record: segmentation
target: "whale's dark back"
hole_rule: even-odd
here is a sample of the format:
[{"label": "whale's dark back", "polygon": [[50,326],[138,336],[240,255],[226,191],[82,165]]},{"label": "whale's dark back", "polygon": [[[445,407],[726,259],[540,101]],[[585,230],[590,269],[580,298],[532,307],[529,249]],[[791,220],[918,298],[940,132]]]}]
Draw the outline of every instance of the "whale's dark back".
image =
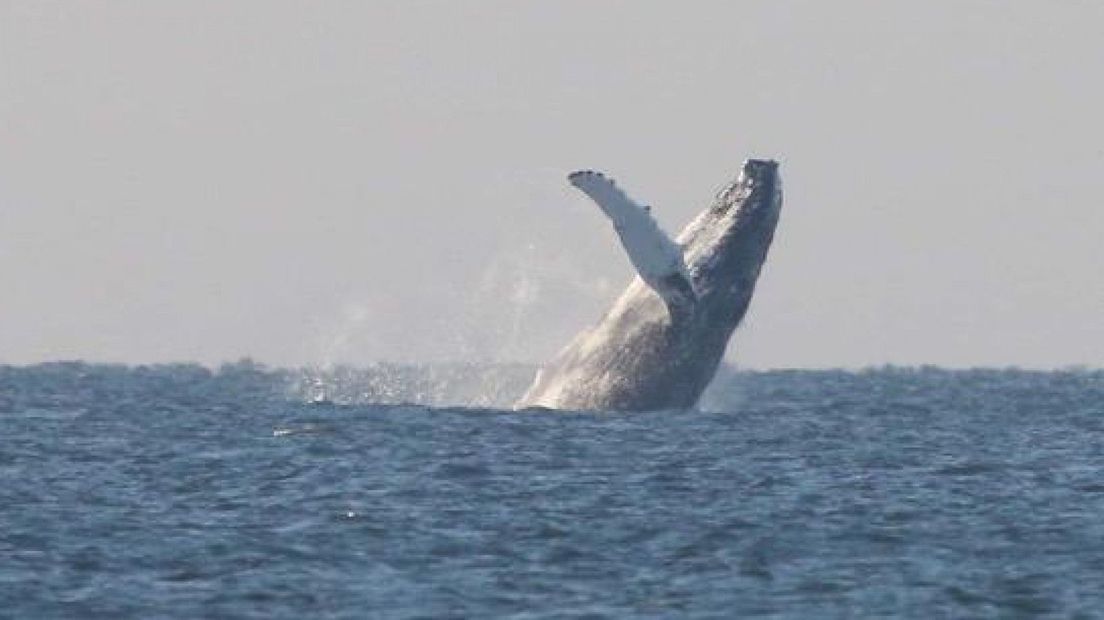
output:
[{"label": "whale's dark back", "polygon": [[718,193],[715,203],[682,230],[678,238],[699,299],[691,314],[671,315],[659,296],[637,277],[597,325],[582,332],[544,368],[516,406],[584,410],[638,410],[683,409],[694,406],[716,371],[731,335],[747,310],[778,221],[781,204],[781,184],[776,161],[747,160],[738,178]]}]

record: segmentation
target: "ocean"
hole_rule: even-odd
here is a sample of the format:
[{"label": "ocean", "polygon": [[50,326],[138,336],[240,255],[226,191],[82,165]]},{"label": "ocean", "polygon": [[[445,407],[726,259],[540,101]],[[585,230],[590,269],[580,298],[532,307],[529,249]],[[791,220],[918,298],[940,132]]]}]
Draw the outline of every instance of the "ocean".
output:
[{"label": "ocean", "polygon": [[187,364],[131,367],[66,363],[0,368],[0,618],[570,618],[1103,617],[1104,602],[1104,371],[946,370],[926,367],[836,371],[722,371],[698,410],[644,413],[509,411],[509,402],[523,390],[532,368],[467,366],[338,368],[323,372],[270,369],[245,361],[213,370]]}]

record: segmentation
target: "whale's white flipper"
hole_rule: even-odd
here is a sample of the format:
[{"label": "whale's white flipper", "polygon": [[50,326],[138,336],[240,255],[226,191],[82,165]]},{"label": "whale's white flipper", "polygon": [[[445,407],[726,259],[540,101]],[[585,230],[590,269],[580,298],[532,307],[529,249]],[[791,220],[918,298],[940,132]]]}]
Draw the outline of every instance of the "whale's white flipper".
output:
[{"label": "whale's white flipper", "polygon": [[633,265],[645,283],[658,293],[666,303],[672,316],[690,310],[697,300],[680,246],[661,230],[650,213],[650,207],[639,205],[630,198],[608,178],[599,172],[587,170],[572,173],[567,177],[571,183],[590,197],[611,220]]}]

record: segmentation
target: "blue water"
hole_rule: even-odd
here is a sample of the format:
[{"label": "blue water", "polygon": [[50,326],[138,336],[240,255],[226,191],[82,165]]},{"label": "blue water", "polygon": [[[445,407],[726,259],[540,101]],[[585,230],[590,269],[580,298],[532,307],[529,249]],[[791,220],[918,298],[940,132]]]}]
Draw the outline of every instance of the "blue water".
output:
[{"label": "blue water", "polygon": [[368,370],[327,379],[239,364],[214,372],[191,366],[124,367],[55,364],[0,370],[0,617],[512,618],[949,617],[1100,617],[1104,606],[1104,371],[1061,372],[904,370],[728,373],[712,388],[702,411],[634,414],[525,412],[439,406],[444,400],[502,401],[525,380],[515,368],[496,378],[460,381],[452,371]]}]

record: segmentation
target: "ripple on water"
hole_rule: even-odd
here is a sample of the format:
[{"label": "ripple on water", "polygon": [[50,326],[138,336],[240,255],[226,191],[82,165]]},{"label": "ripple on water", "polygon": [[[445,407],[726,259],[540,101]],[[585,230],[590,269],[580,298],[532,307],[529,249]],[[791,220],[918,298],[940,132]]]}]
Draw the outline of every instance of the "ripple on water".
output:
[{"label": "ripple on water", "polygon": [[308,405],[287,400],[279,374],[241,367],[216,373],[171,367],[136,370],[80,366],[1,370],[0,515],[0,597],[11,617],[499,617],[1022,617],[1091,615],[1104,606],[1096,578],[1104,569],[1104,485],[1100,484],[1104,380],[1092,374],[886,369],[861,373],[797,371],[735,374],[710,399],[718,413],[670,412],[660,415],[519,413],[361,403]]}]

